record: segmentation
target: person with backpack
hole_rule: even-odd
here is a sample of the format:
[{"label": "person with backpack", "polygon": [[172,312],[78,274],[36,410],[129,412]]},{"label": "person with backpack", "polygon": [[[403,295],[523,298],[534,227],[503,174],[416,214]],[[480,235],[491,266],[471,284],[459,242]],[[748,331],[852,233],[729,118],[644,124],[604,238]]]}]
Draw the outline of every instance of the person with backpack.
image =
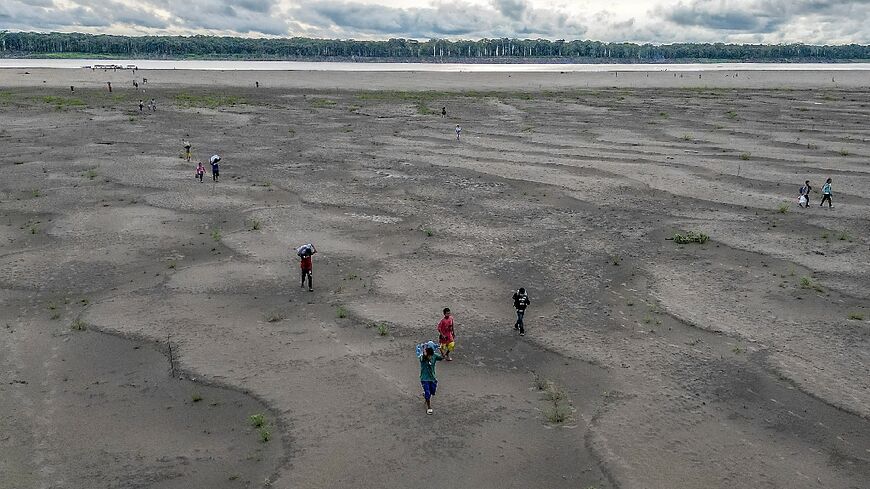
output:
[{"label": "person with backpack", "polygon": [[799,207],[803,207],[808,208],[809,206],[810,193],[812,189],[809,180],[805,181],[805,185],[800,188],[799,192]]},{"label": "person with backpack", "polygon": [[831,189],[832,179],[828,178],[822,188],[822,192],[823,196],[820,205],[821,208],[826,200],[829,204],[829,208],[832,208],[832,187]]},{"label": "person with backpack", "polygon": [[524,314],[527,307],[531,302],[524,288],[520,288],[514,292],[513,297],[514,307],[516,310],[517,319],[514,326],[514,329],[519,331],[520,336],[524,336]]},{"label": "person with backpack", "polygon": [[313,291],[312,281],[313,271],[313,264],[312,257],[317,251],[313,244],[310,243],[297,248],[297,254],[300,258],[301,280],[301,288],[304,288],[306,279],[308,280],[308,290]]},{"label": "person with backpack", "polygon": [[183,140],[184,154],[185,157],[188,162],[190,161],[192,156],[191,151],[191,144],[188,140]]},{"label": "person with backpack", "polygon": [[213,155],[210,159],[211,168],[214,182],[218,182],[219,178],[219,161],[221,161],[221,157],[218,155]]},{"label": "person with backpack", "polygon": [[435,395],[437,387],[437,381],[435,364],[444,358],[441,354],[436,352],[432,346],[427,345],[423,348],[422,353],[419,357],[420,365],[420,379],[423,390],[426,407],[426,411],[428,415],[434,414],[431,404],[431,397]]}]

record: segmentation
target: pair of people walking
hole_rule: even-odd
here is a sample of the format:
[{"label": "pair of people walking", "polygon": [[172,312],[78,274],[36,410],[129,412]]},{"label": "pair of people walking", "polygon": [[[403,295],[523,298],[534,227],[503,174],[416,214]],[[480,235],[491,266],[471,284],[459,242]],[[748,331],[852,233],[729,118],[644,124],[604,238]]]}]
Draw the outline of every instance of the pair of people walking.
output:
[{"label": "pair of people walking", "polygon": [[[799,191],[799,207],[809,208],[810,204],[810,196],[812,188],[808,179]],[[819,206],[822,207],[826,201],[828,203],[830,208],[832,208],[832,179],[828,178],[822,188],[822,199]]]},{"label": "pair of people walking", "polygon": [[431,416],[434,412],[431,406],[431,399],[437,391],[436,363],[441,360],[452,361],[451,354],[455,348],[455,339],[454,322],[450,308],[443,308],[443,316],[437,327],[439,334],[439,342],[437,352],[433,341],[418,346],[418,357],[420,364],[420,378],[427,414]]}]

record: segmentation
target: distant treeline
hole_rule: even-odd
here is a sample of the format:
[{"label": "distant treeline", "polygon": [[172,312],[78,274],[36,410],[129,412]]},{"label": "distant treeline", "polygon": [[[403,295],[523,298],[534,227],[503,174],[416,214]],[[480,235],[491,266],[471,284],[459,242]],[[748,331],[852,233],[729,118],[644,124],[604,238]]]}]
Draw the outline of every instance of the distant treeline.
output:
[{"label": "distant treeline", "polygon": [[580,59],[603,62],[650,62],[688,60],[755,61],[846,61],[870,59],[870,46],[857,44],[828,46],[796,44],[769,45],[685,43],[663,45],[534,39],[490,39],[453,41],[438,39],[423,41],[404,39],[369,41],[302,38],[252,38],[201,36],[143,36],[139,37],[69,33],[0,32],[0,57],[37,56],[92,55],[96,57],[153,58],[344,59],[399,59],[412,61],[477,60],[507,62],[533,58],[549,61]]}]

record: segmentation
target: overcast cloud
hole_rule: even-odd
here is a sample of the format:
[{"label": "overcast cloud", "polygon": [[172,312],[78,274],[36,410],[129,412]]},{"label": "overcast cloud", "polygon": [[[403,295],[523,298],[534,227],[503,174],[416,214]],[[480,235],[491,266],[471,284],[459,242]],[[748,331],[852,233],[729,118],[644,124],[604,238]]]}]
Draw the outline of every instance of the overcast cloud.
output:
[{"label": "overcast cloud", "polygon": [[0,0],[0,30],[51,31],[127,34],[208,34],[254,36],[300,36],[365,39],[380,39],[392,37],[468,39],[506,37],[648,42],[739,42],[870,43],[870,0],[588,0],[584,2],[569,0],[137,0]]}]

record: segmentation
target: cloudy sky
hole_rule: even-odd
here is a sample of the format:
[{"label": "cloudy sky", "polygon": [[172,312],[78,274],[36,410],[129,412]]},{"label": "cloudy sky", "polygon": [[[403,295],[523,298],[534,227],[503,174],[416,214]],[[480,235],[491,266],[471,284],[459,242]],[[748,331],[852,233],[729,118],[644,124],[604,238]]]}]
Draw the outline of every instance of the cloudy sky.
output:
[{"label": "cloudy sky", "polygon": [[870,43],[870,0],[470,0],[0,0],[0,30],[50,31],[125,34],[214,34],[258,37],[271,36],[298,36],[367,39],[383,39],[388,37],[471,39],[488,37],[551,38],[668,43],[673,42],[733,42]]}]

